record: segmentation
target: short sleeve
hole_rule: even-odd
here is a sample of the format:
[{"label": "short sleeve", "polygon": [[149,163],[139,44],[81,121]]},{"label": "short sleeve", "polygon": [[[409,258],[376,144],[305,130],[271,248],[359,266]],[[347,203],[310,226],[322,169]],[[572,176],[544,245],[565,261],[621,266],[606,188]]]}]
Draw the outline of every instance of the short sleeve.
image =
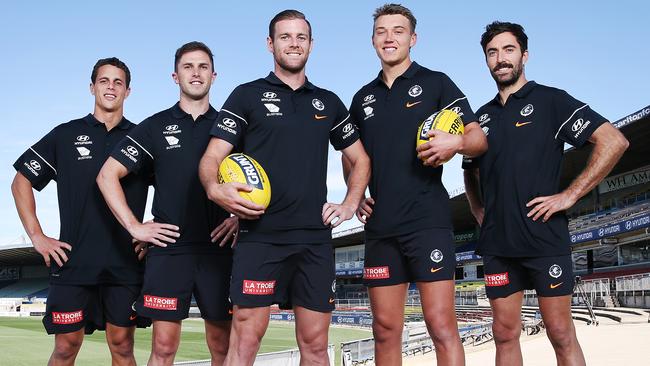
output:
[{"label": "short sleeve", "polygon": [[17,172],[19,172],[29,180],[34,189],[40,191],[52,180],[56,180],[57,174],[56,147],[56,129],[53,129],[39,141],[24,152],[16,161],[13,165]]},{"label": "short sleeve", "polygon": [[151,131],[152,120],[145,120],[130,131],[118,144],[112,152],[111,156],[125,166],[129,172],[137,172],[153,163],[154,157],[154,149]]},{"label": "short sleeve", "polygon": [[244,90],[244,87],[239,86],[230,94],[220,111],[216,121],[210,132],[212,136],[226,141],[237,147],[246,132],[248,125],[247,117],[248,113]]},{"label": "short sleeve", "polygon": [[607,121],[604,117],[594,111],[586,104],[574,98],[565,91],[560,91],[554,98],[554,104],[556,116],[556,120],[558,124],[555,136],[555,138],[572,145],[576,147],[580,147],[584,145],[595,130],[601,125]]},{"label": "short sleeve", "polygon": [[441,94],[440,109],[449,109],[460,115],[464,125],[478,120],[472,110],[467,98],[455,84],[447,75],[443,74],[440,87],[441,89]]},{"label": "short sleeve", "polygon": [[359,139],[359,132],[349,112],[341,100],[335,96],[336,111],[333,125],[330,131],[330,141],[333,147],[337,150],[342,150],[350,146]]}]

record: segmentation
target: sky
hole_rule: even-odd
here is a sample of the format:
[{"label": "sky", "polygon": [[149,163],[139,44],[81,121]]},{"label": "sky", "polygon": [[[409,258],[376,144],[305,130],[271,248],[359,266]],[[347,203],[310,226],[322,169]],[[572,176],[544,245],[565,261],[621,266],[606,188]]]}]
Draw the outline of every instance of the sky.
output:
[{"label": "sky", "polygon": [[[211,103],[218,109],[237,85],[266,75],[273,68],[273,60],[265,45],[269,20],[279,11],[290,8],[303,11],[313,26],[314,47],[307,66],[307,77],[315,84],[335,92],[348,106],[356,90],[377,76],[380,66],[371,44],[372,12],[383,2],[373,1],[208,1],[116,1],[107,2],[59,2],[13,1],[4,3],[0,23],[1,71],[0,106],[5,112],[1,126],[0,163],[0,245],[13,241],[25,234],[13,204],[10,185],[15,173],[12,164],[25,150],[58,124],[92,113],[93,101],[89,91],[91,69],[98,58],[116,56],[126,62],[132,73],[131,94],[125,105],[125,116],[135,123],[177,102],[179,92],[171,77],[174,51],[184,43],[195,40],[205,42],[214,52],[217,77],[211,92]],[[446,72],[467,96],[474,110],[495,96],[496,89],[486,67],[479,40],[486,24],[495,19],[523,24],[529,37],[529,60],[526,67],[527,79],[564,89],[612,121],[650,105],[650,73],[648,69],[650,30],[646,25],[650,4],[642,1],[495,1],[402,1],[416,15],[418,40],[411,53],[413,60],[431,69]],[[36,193],[37,211],[46,235],[58,237],[58,212],[55,183],[51,182],[42,192]],[[329,201],[340,202],[345,194],[340,165],[340,154],[331,150],[328,173]],[[463,186],[459,158],[446,163],[443,181],[450,192]],[[358,226],[358,221],[352,220],[340,226],[346,228]]]}]

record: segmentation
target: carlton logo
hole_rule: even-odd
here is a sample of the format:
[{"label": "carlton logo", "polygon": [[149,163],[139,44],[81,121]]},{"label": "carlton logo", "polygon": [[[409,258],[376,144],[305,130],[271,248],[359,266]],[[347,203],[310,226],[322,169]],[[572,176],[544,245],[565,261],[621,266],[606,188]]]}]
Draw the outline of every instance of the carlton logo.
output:
[{"label": "carlton logo", "polygon": [[242,293],[252,295],[269,295],[274,294],[275,286],[276,282],[275,280],[269,281],[263,281],[243,280],[243,286]]},{"label": "carlton logo", "polygon": [[386,279],[390,278],[389,270],[389,266],[385,266],[381,267],[368,267],[364,268],[364,279]]},{"label": "carlton logo", "polygon": [[52,312],[52,324],[72,324],[81,322],[83,319],[83,311],[81,310],[71,312]]},{"label": "carlton logo", "polygon": [[487,286],[494,287],[503,286],[509,284],[509,279],[508,272],[504,272],[506,273],[492,274],[486,274],[485,277],[485,285]]},{"label": "carlton logo", "polygon": [[422,87],[416,84],[416,85],[411,86],[408,92],[408,94],[412,97],[416,97],[422,94]]},{"label": "carlton logo", "polygon": [[229,158],[234,161],[240,166],[246,177],[247,183],[248,184],[258,189],[263,189],[259,173],[251,161],[247,157],[240,155],[231,155]]},{"label": "carlton logo", "polygon": [[320,111],[322,111],[326,108],[325,107],[324,103],[320,100],[315,98],[315,99],[312,100],[312,106],[316,109]]},{"label": "carlton logo", "polygon": [[161,297],[150,295],[144,295],[144,307],[160,310],[177,310],[177,298],[171,298]]}]

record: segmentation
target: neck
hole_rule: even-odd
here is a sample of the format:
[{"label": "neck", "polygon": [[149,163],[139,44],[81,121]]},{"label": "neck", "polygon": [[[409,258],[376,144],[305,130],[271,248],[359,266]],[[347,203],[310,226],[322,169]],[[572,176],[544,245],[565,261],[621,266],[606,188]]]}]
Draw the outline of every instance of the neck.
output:
[{"label": "neck", "polygon": [[394,65],[390,65],[382,62],[382,79],[387,86],[391,88],[393,84],[397,77],[401,76],[409,68],[412,62],[409,56],[406,59],[399,63]]},{"label": "neck", "polygon": [[182,93],[181,94],[179,104],[181,109],[192,116],[195,121],[199,116],[204,114],[208,111],[210,106],[209,101],[209,93],[199,100],[192,99]]},{"label": "neck", "polygon": [[95,106],[93,113],[93,115],[98,121],[102,122],[109,131],[120,123],[123,117],[123,108],[113,111],[107,111]]},{"label": "neck", "polygon": [[305,84],[306,78],[305,72],[305,68],[303,68],[297,72],[292,72],[282,68],[276,62],[274,70],[275,75],[283,82],[289,86],[294,90],[298,89]]},{"label": "neck", "polygon": [[502,105],[506,105],[505,104],[507,100],[510,95],[515,93],[523,87],[527,82],[526,76],[522,73],[521,77],[517,80],[514,84],[506,86],[502,86],[498,85],[498,92],[500,101]]}]

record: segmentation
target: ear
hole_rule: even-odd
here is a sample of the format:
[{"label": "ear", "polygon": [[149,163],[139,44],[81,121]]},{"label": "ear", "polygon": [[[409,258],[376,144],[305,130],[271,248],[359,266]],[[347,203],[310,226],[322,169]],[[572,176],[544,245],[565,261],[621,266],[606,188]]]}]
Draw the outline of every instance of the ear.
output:
[{"label": "ear", "polygon": [[309,51],[309,53],[311,53],[313,48],[314,40],[313,38],[310,38]]},{"label": "ear", "polygon": [[212,82],[214,82],[217,76],[217,73],[214,71],[213,71],[211,79]]},{"label": "ear", "polygon": [[91,83],[89,84],[89,88],[91,95],[95,96],[94,85],[95,84]]},{"label": "ear", "polygon": [[413,32],[411,36],[411,38],[409,44],[409,48],[410,48],[414,47],[417,41],[417,33]]},{"label": "ear", "polygon": [[273,53],[273,41],[269,35],[267,38],[267,48],[269,52]]},{"label": "ear", "polygon": [[528,50],[524,51],[524,52],[522,56],[522,63],[525,65],[527,63],[529,55]]},{"label": "ear", "polygon": [[174,79],[175,84],[179,84],[178,74],[175,72],[173,72],[172,75],[173,81]]},{"label": "ear", "polygon": [[130,94],[131,89],[129,88],[131,87],[128,87],[125,92],[125,99],[127,99]]}]

